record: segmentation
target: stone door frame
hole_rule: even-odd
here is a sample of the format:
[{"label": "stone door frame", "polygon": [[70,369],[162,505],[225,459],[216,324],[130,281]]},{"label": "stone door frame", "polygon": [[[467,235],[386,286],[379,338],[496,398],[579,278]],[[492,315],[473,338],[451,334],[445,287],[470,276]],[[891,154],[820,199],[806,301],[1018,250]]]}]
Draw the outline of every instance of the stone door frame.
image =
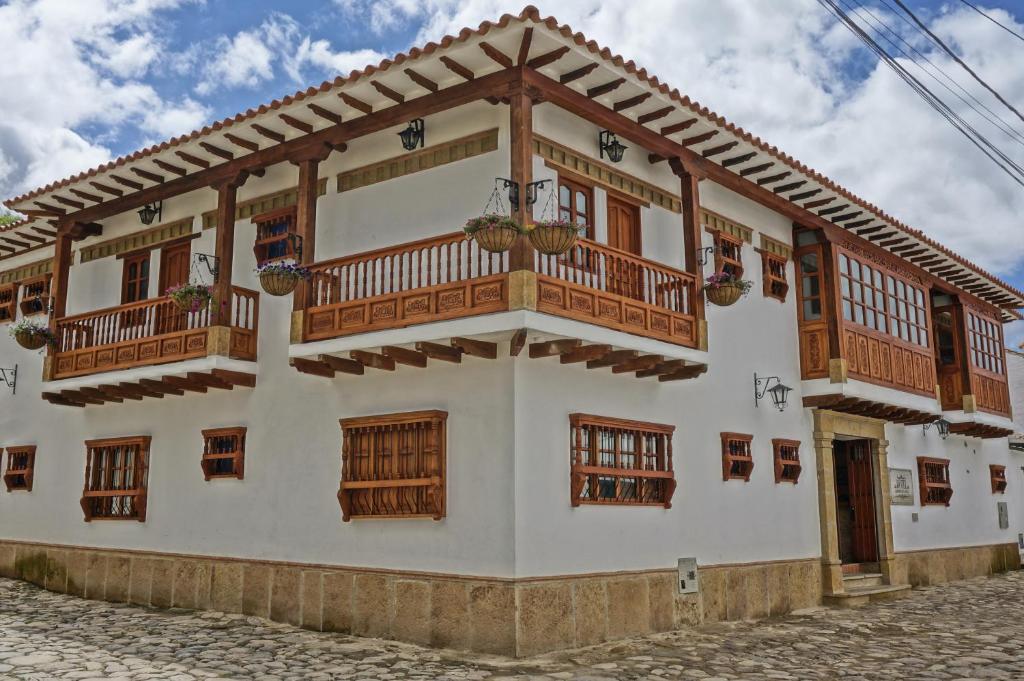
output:
[{"label": "stone door frame", "polygon": [[835,484],[835,467],[833,445],[837,436],[870,440],[871,448],[879,564],[885,581],[892,585],[895,574],[895,557],[892,528],[888,475],[887,448],[889,443],[885,438],[885,421],[868,417],[841,413],[823,409],[816,409],[812,411],[814,422],[814,436],[817,474],[823,586],[823,594],[828,595],[845,593],[839,547]]}]

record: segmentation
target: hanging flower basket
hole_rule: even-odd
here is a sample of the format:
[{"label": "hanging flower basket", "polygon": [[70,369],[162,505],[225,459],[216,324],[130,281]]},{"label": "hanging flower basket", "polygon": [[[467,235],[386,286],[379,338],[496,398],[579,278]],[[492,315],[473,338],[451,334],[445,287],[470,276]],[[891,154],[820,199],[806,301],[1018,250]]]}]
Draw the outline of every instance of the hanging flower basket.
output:
[{"label": "hanging flower basket", "polygon": [[708,277],[703,288],[708,300],[713,304],[724,307],[730,306],[737,302],[740,298],[748,293],[752,286],[752,282],[738,278],[728,272],[719,272]]},{"label": "hanging flower basket", "polygon": [[183,312],[195,313],[209,307],[213,297],[212,292],[212,287],[202,284],[194,284],[190,283],[168,288],[166,293],[174,304]]},{"label": "hanging flower basket", "polygon": [[507,251],[511,248],[522,231],[519,225],[509,217],[497,214],[487,214],[469,220],[464,228],[467,237],[472,239],[484,250],[495,253],[501,253]]},{"label": "hanging flower basket", "polygon": [[272,263],[257,268],[256,270],[263,290],[267,293],[274,296],[284,296],[293,292],[297,287],[300,281],[311,276],[310,270],[294,263]]},{"label": "hanging flower basket", "polygon": [[27,320],[23,320],[11,326],[9,333],[21,347],[31,350],[38,350],[48,345],[54,345],[56,342],[56,337],[53,333],[47,326],[39,324]]},{"label": "hanging flower basket", "polygon": [[537,251],[545,255],[560,255],[570,251],[585,227],[566,221],[552,220],[538,222],[529,229],[528,234],[531,243]]}]

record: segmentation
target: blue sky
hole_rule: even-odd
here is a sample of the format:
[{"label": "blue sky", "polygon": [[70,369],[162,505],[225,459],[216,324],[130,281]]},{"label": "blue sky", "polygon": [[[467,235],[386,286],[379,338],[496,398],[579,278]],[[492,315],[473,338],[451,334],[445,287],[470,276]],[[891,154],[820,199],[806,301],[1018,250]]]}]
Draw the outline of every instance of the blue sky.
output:
[{"label": "blue sky", "polygon": [[[481,21],[523,8],[496,0],[133,0],[0,0],[0,40],[6,47],[0,66],[0,87],[6,93],[5,116],[0,119],[0,197],[13,195],[300,89]],[[563,0],[535,5],[641,65],[674,86],[1018,286],[1024,289],[1024,191],[1006,178],[874,59],[811,0],[618,0]],[[990,82],[1024,111],[1024,44],[975,14],[958,0],[915,0],[908,3]],[[950,73],[962,73],[943,56],[930,49],[889,11],[893,0],[841,0],[852,5],[866,4]],[[984,0],[985,10],[1024,33],[1024,0]],[[956,80],[993,106],[992,100],[959,74]],[[1024,144],[1009,150],[1024,165]],[[1024,330],[1013,330],[1013,341],[1024,342]]]}]

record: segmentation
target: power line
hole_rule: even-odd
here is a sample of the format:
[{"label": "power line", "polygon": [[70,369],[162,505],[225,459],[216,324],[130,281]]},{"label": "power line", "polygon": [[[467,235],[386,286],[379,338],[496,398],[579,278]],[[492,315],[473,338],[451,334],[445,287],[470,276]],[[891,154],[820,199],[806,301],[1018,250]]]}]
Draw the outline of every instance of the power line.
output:
[{"label": "power line", "polygon": [[1024,36],[998,21],[967,0],[959,0],[964,4],[971,8],[979,14],[998,26],[1002,28],[1024,42]]},{"label": "power line", "polygon": [[[862,5],[860,9],[873,19],[876,32],[881,36],[901,54],[907,59],[913,62],[924,72],[970,108],[1016,142],[1024,147],[1024,135],[973,95],[958,82],[905,39],[882,19],[877,16],[868,6]],[[972,104],[936,77],[932,72],[925,68],[890,39],[884,36],[878,26],[898,40],[912,52],[936,71],[974,103]],[[910,25],[908,21],[897,13],[901,20]],[[847,8],[853,10],[844,3]],[[980,111],[978,107],[985,111]]]},{"label": "power line", "polygon": [[991,93],[1002,103],[1024,121],[1024,116],[981,78],[937,36],[900,0],[893,0],[900,8],[904,10],[919,27],[923,31],[952,58],[961,66],[980,84]]},{"label": "power line", "polygon": [[841,8],[832,0],[817,0],[821,5],[849,29],[873,52],[936,111],[965,136],[974,145],[1017,183],[1024,187],[1024,169],[996,147],[911,74],[890,55],[869,35]]}]

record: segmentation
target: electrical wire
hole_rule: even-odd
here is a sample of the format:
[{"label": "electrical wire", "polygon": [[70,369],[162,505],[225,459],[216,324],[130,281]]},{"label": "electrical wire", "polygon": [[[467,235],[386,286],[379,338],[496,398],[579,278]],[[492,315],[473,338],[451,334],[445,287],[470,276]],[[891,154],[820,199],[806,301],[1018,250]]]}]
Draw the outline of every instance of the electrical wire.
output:
[{"label": "electrical wire", "polygon": [[1024,187],[1024,169],[990,142],[911,74],[890,55],[841,8],[832,0],[817,0],[822,6],[848,28],[873,52],[885,63],[938,113],[942,116],[1018,184]]},{"label": "electrical wire", "polygon": [[961,2],[969,7],[979,14],[1024,42],[1024,36],[998,21],[967,0],[960,0]]},{"label": "electrical wire", "polygon": [[944,51],[962,67],[980,84],[1008,108],[1012,111],[1024,122],[1024,116],[994,89],[990,86],[954,52],[936,35],[900,0],[893,0],[917,25],[924,32]]}]

